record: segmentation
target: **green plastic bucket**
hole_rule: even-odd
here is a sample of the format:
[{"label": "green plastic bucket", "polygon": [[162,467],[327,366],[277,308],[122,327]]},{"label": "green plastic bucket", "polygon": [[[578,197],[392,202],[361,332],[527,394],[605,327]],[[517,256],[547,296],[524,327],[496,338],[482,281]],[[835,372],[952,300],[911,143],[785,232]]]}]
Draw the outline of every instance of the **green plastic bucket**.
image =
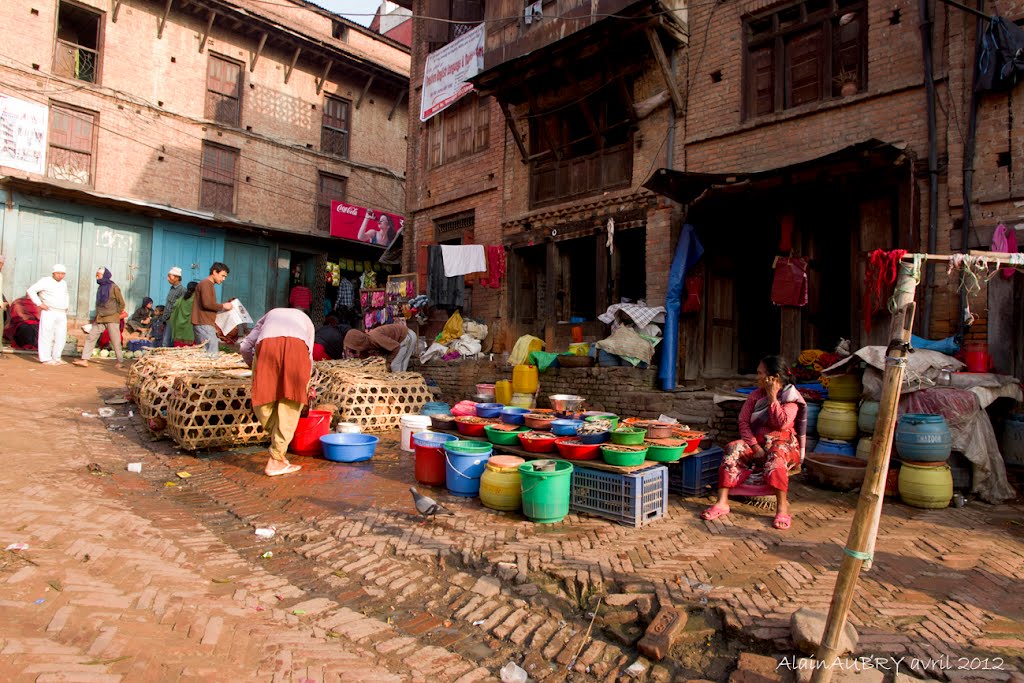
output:
[{"label": "green plastic bucket", "polygon": [[[522,508],[525,516],[534,522],[547,524],[561,521],[569,512],[570,488],[573,466],[570,462],[561,461],[539,460],[525,463],[519,466],[522,486]],[[545,463],[553,464],[555,469],[548,471],[537,471],[536,467]]]}]

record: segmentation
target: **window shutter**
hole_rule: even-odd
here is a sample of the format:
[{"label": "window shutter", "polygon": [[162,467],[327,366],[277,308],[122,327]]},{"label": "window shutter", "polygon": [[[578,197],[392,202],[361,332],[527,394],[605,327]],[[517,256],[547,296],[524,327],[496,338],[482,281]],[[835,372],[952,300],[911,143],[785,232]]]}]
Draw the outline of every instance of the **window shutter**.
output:
[{"label": "window shutter", "polygon": [[71,112],[53,105],[50,112],[49,144],[64,147],[69,147],[71,143]]},{"label": "window shutter", "polygon": [[71,120],[70,133],[70,147],[76,150],[88,153],[92,153],[93,133],[93,116],[80,112],[71,112],[70,116]]},{"label": "window shutter", "polygon": [[[424,40],[429,43],[448,43],[449,27],[448,21],[433,21],[429,18],[425,18],[423,23],[424,27]],[[450,18],[450,9],[449,0],[426,0],[425,6],[425,10],[426,17],[429,17],[446,20]]]},{"label": "window shutter", "polygon": [[479,151],[488,147],[489,143],[490,103],[490,99],[477,97],[476,105],[476,135],[475,150]]},{"label": "window shutter", "polygon": [[788,81],[789,87],[787,106],[797,106],[804,103],[816,101],[822,98],[822,54],[823,50],[822,31],[818,28],[790,39],[787,48]]},{"label": "window shutter", "polygon": [[751,51],[749,55],[750,65],[749,69],[750,73],[749,86],[750,108],[754,115],[770,114],[774,109],[775,90],[774,83],[775,67],[773,46],[770,45]]}]

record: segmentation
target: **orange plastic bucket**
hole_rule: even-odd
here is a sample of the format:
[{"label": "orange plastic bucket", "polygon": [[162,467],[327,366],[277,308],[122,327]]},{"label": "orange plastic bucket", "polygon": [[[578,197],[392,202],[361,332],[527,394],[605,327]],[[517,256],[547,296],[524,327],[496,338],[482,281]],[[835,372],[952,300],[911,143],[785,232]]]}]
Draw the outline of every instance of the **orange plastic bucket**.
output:
[{"label": "orange plastic bucket", "polygon": [[322,453],[320,437],[329,433],[332,413],[328,411],[318,410],[310,410],[307,417],[300,418],[291,442],[289,446],[289,451],[298,455],[314,456]]}]

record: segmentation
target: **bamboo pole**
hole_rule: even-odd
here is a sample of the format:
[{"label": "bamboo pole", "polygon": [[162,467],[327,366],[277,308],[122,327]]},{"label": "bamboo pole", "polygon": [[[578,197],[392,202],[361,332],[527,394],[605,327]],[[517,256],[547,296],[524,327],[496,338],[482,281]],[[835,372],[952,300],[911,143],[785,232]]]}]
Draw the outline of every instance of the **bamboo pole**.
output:
[{"label": "bamboo pole", "polygon": [[840,655],[839,646],[853,600],[860,573],[865,562],[871,563],[880,518],[890,454],[897,418],[897,411],[912,331],[915,310],[914,295],[917,287],[913,276],[906,267],[901,267],[895,292],[897,309],[893,315],[890,330],[890,343],[886,352],[883,385],[877,421],[864,480],[839,571],[821,644],[816,654],[817,660],[826,664],[814,670],[811,683],[828,683],[832,676],[831,663]]}]

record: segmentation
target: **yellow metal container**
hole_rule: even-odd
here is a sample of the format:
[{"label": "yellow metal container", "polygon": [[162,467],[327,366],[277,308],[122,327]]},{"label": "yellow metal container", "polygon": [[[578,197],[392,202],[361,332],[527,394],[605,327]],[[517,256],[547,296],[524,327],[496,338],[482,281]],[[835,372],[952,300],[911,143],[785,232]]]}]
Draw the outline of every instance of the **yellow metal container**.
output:
[{"label": "yellow metal container", "polygon": [[526,460],[513,456],[493,456],[488,462],[484,472],[481,477],[479,495],[482,504],[491,509],[502,511],[512,511],[519,510],[521,506],[521,479],[518,468]]},{"label": "yellow metal container", "polygon": [[857,404],[850,402],[826,400],[818,417],[817,428],[819,436],[828,439],[848,441],[853,440],[858,434],[857,417]]}]

